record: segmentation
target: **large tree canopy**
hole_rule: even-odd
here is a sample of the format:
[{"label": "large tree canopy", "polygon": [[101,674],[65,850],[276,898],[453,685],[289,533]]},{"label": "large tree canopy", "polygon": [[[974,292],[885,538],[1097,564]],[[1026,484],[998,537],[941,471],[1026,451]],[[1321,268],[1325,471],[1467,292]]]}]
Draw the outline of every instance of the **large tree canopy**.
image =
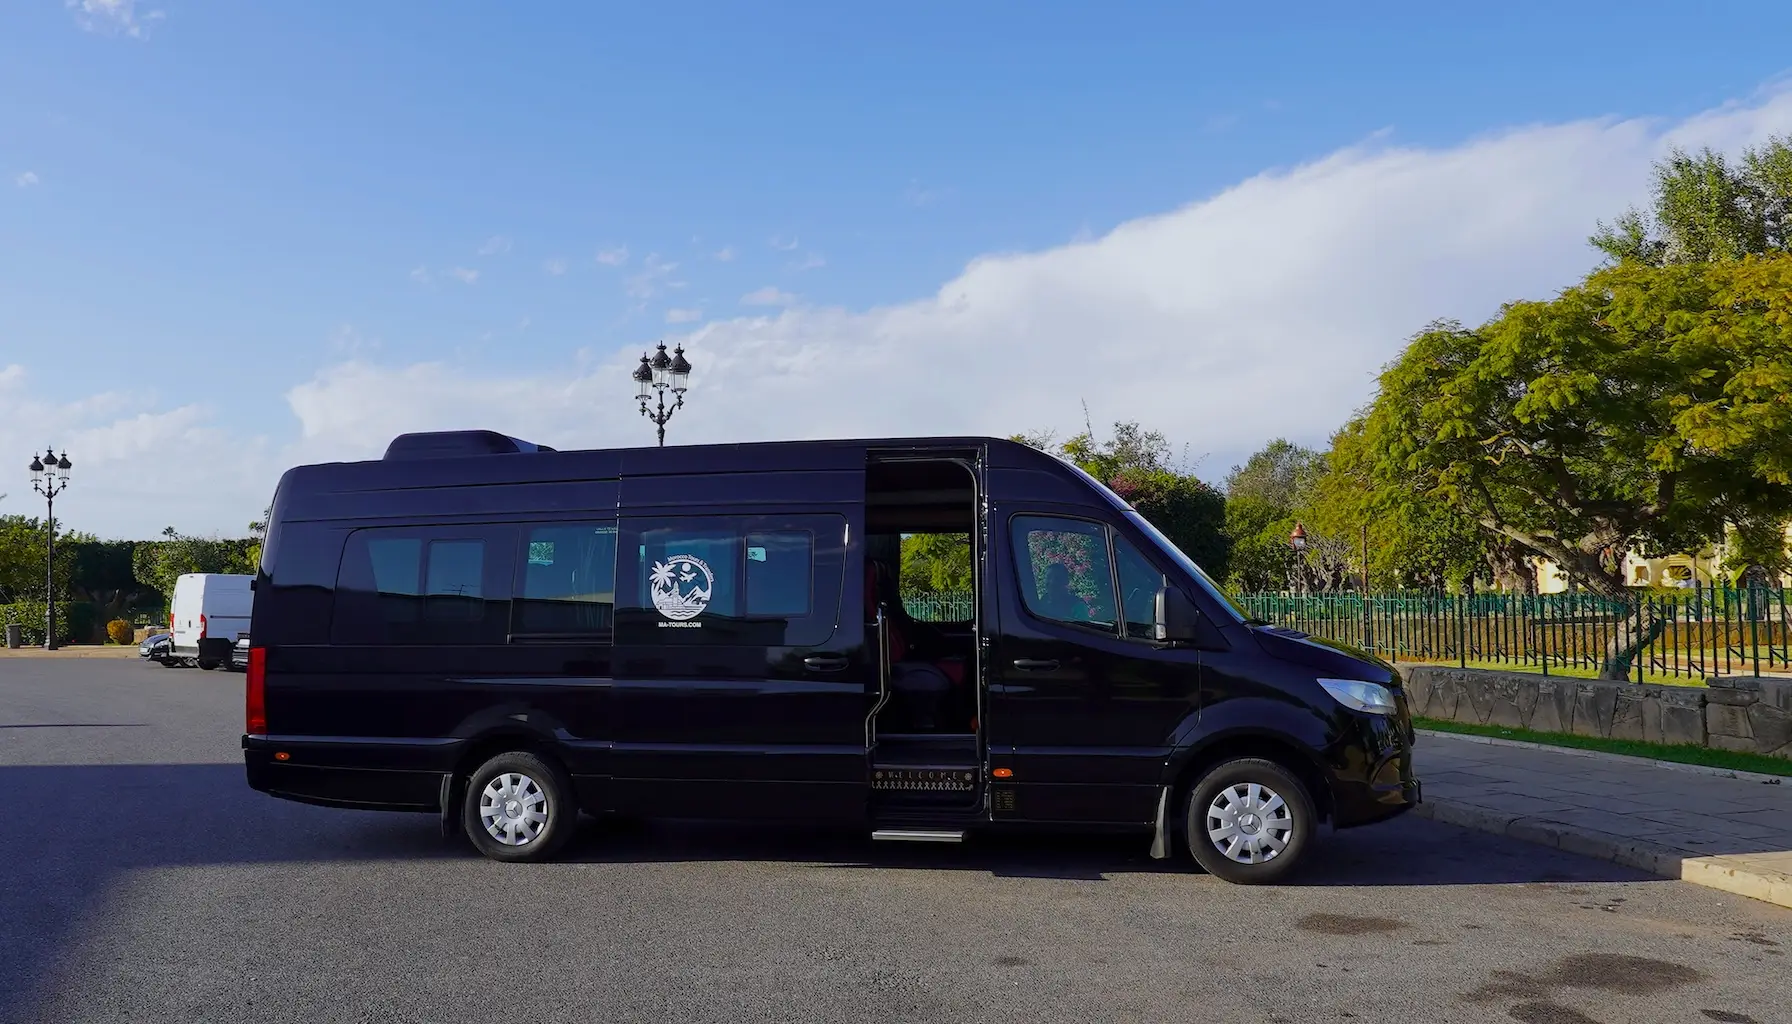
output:
[{"label": "large tree canopy", "polygon": [[1440,498],[1490,531],[1550,559],[1597,592],[1624,594],[1619,562],[1625,550],[1681,551],[1721,537],[1725,522],[1781,519],[1792,510],[1792,297],[1792,256],[1719,263],[1652,266],[1632,260],[1601,271],[1553,301],[1515,303],[1477,330],[1443,322],[1418,335],[1387,371],[1365,426],[1376,484],[1396,494]]}]

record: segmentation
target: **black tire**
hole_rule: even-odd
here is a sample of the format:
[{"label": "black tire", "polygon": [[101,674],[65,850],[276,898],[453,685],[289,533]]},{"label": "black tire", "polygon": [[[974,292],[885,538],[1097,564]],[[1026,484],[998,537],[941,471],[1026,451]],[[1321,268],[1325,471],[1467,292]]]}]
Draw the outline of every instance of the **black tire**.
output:
[{"label": "black tire", "polygon": [[[1218,764],[1192,787],[1185,811],[1185,839],[1195,860],[1207,872],[1226,881],[1242,884],[1263,884],[1277,881],[1296,868],[1315,837],[1317,818],[1308,789],[1292,771],[1270,760],[1244,757]],[[1212,823],[1222,829],[1236,830],[1218,840],[1210,835],[1209,811],[1216,813]],[[1225,803],[1239,808],[1233,817],[1215,803],[1229,790]],[[1221,841],[1234,850],[1232,856],[1220,847]],[[1259,787],[1253,804],[1251,786]],[[1262,791],[1280,799],[1278,803],[1267,798]]]},{"label": "black tire", "polygon": [[199,668],[206,671],[211,671],[219,668],[219,662],[214,660],[206,659],[199,659],[196,663]]},{"label": "black tire", "polygon": [[156,659],[158,664],[165,668],[173,668],[182,667],[176,659],[167,658]]},{"label": "black tire", "polygon": [[[565,845],[577,827],[578,811],[570,780],[562,768],[530,752],[516,751],[500,754],[485,762],[468,777],[462,801],[461,827],[477,850],[488,858],[508,862],[532,862],[550,859]],[[519,777],[529,784],[514,790],[517,802],[514,809],[524,811],[534,809],[546,816],[532,836],[527,818],[502,814],[503,805],[493,804],[500,816],[494,826],[508,833],[512,841],[503,841],[486,826],[484,805],[488,786],[503,776]]]}]

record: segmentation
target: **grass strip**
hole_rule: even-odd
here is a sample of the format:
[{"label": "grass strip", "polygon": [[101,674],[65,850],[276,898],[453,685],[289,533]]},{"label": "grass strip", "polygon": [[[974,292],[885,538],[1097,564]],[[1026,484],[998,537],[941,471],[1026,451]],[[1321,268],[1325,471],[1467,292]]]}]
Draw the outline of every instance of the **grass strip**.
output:
[{"label": "grass strip", "polygon": [[1570,734],[1543,732],[1526,729],[1414,717],[1414,725],[1419,728],[1449,733],[1482,736],[1561,747],[1587,750],[1731,770],[1792,777],[1792,759],[1760,754],[1726,751],[1696,745],[1655,743]]}]

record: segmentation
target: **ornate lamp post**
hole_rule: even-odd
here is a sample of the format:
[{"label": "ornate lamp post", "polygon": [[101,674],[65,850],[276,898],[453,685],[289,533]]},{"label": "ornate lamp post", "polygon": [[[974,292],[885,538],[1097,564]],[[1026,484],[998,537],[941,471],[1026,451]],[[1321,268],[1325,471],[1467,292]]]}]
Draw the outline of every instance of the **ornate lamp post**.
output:
[{"label": "ornate lamp post", "polygon": [[54,519],[53,514],[54,498],[68,488],[71,465],[65,451],[59,458],[51,448],[47,448],[43,456],[33,458],[30,467],[33,489],[46,498],[47,506],[46,526],[47,536],[46,579],[46,627],[45,650],[56,650],[57,644],[54,629],[55,586],[54,581]]},{"label": "ornate lamp post", "polygon": [[[637,387],[636,394],[641,414],[656,425],[659,445],[663,447],[665,440],[665,426],[675,412],[683,406],[692,367],[686,358],[681,344],[669,355],[662,341],[651,359],[645,353],[632,377]],[[665,400],[668,389],[674,395],[674,401],[669,407]],[[656,408],[650,410],[649,401],[656,401]]]},{"label": "ornate lamp post", "polygon": [[1292,554],[1290,564],[1290,589],[1304,595],[1306,578],[1303,560],[1307,545],[1307,535],[1303,525],[1298,520],[1288,540]]}]

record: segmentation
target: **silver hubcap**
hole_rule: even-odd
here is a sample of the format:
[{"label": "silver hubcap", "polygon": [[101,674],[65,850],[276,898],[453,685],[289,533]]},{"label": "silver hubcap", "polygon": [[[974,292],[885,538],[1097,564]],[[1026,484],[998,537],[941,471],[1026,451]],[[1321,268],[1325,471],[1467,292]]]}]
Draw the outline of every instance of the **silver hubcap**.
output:
[{"label": "silver hubcap", "polygon": [[1293,837],[1294,827],[1290,810],[1285,801],[1272,790],[1257,783],[1240,783],[1228,787],[1217,794],[1206,810],[1206,828],[1211,842],[1227,859],[1244,864],[1257,864],[1272,860],[1284,850]]},{"label": "silver hubcap", "polygon": [[549,809],[545,793],[533,779],[519,773],[503,773],[493,778],[482,791],[480,799],[480,814],[484,828],[497,841],[509,846],[522,846],[536,839],[544,829],[549,819]]}]

